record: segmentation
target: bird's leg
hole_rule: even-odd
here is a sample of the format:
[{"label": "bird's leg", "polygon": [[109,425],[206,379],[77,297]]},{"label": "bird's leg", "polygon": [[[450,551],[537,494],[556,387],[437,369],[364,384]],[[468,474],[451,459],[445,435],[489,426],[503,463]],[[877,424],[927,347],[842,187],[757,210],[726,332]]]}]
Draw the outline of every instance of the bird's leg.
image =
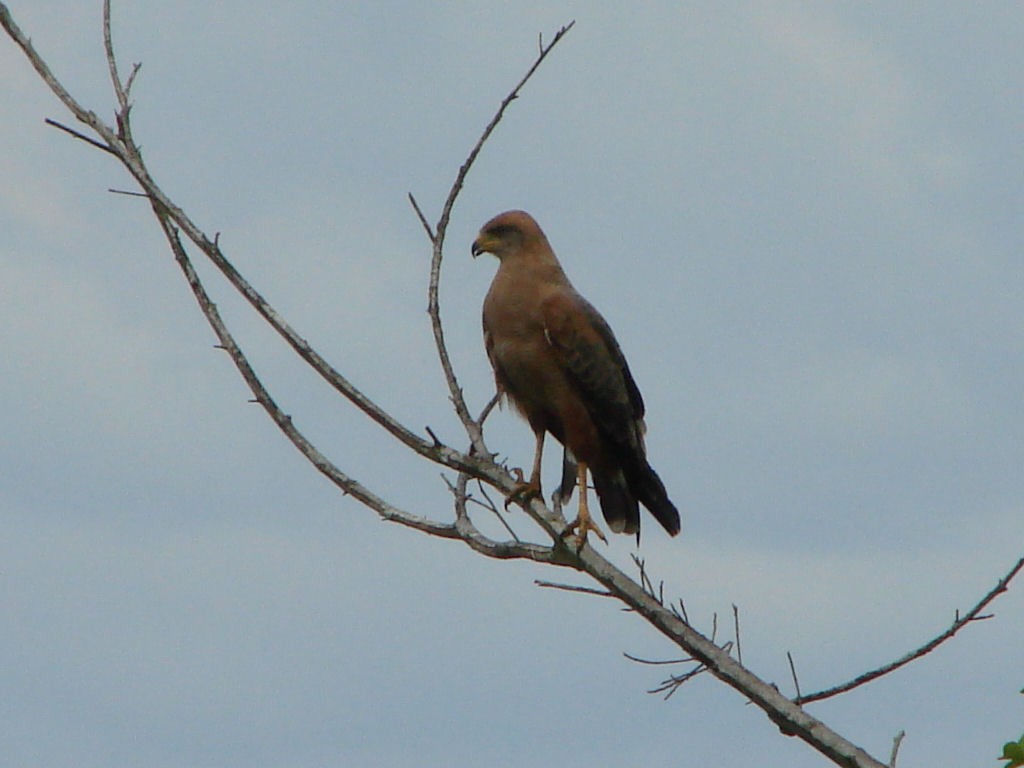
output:
[{"label": "bird's leg", "polygon": [[577,552],[581,550],[583,546],[587,541],[587,533],[592,530],[607,545],[607,538],[601,529],[593,520],[589,513],[587,481],[587,466],[585,462],[580,461],[577,470],[577,480],[579,487],[579,502],[578,515],[567,527],[563,533],[563,537],[576,532],[578,540]]},{"label": "bird's leg", "polygon": [[536,443],[534,461],[529,481],[524,481],[521,468],[512,469],[517,479],[516,486],[506,499],[504,505],[506,509],[514,501],[525,503],[534,498],[541,497],[541,466],[545,432],[542,430],[536,434]]}]

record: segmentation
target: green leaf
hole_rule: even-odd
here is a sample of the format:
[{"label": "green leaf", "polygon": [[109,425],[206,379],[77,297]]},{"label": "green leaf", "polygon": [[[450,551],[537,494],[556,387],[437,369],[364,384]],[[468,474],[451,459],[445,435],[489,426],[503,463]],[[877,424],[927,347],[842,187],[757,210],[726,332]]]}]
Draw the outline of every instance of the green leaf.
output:
[{"label": "green leaf", "polygon": [[1010,762],[1002,768],[1018,768],[1024,765],[1024,736],[1018,741],[1004,743],[1003,752],[1000,759],[1010,760]]}]

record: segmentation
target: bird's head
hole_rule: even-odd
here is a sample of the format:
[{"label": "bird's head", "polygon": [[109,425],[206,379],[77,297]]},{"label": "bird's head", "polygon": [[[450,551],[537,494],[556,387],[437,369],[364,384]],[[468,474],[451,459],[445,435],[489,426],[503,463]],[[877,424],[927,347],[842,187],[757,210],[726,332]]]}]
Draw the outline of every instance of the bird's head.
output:
[{"label": "bird's head", "polygon": [[485,252],[491,253],[501,260],[508,256],[519,252],[525,247],[534,245],[538,240],[546,243],[543,233],[533,218],[524,211],[514,210],[499,214],[486,223],[481,229],[471,248],[471,252],[474,257]]}]

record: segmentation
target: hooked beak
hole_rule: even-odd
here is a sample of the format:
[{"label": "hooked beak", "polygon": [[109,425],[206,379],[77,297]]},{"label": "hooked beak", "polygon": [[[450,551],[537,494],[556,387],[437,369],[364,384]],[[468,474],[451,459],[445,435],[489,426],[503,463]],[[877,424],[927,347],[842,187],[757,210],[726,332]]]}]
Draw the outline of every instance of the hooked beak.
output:
[{"label": "hooked beak", "polygon": [[474,257],[486,252],[496,253],[495,249],[501,247],[501,239],[492,234],[487,232],[481,232],[474,241],[471,247],[471,252]]}]

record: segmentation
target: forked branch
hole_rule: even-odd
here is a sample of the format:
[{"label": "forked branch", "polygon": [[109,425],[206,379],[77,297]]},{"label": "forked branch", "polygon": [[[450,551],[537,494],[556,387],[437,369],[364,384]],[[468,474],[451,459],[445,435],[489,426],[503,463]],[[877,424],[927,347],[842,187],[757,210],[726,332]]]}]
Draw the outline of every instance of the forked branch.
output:
[{"label": "forked branch", "polygon": [[460,167],[443,205],[436,227],[432,230],[425,215],[411,193],[409,199],[432,244],[432,253],[428,294],[428,311],[439,359],[448,387],[453,406],[469,437],[473,452],[480,456],[490,456],[483,441],[481,422],[473,419],[467,407],[447,350],[440,310],[439,297],[440,274],[446,235],[452,211],[468,174],[484,145],[502,119],[507,108],[516,98],[547,56],[572,28],[574,21],[559,29],[548,45],[540,45],[538,55],[526,73],[502,101],[497,111],[487,125],[465,161]]},{"label": "forked branch", "polygon": [[[22,49],[37,72],[72,114],[99,137],[106,150],[118,158],[146,194],[189,240],[197,246],[232,285],[301,358],[329,384],[390,434],[419,455],[455,470],[477,473],[490,469],[488,463],[415,434],[378,404],[370,399],[329,363],[275,311],[269,303],[238,271],[222,252],[216,238],[209,238],[182,209],[169,198],[152,178],[137,146],[131,138],[129,102],[115,113],[119,126],[116,130],[99,119],[95,113],[84,108],[62,85],[14,21],[6,5],[0,2],[0,24]],[[503,486],[511,488],[514,481],[509,477]],[[117,71],[116,64],[110,68],[113,74]],[[127,94],[127,88],[123,83],[120,88]],[[110,24],[107,15],[103,23]]]}]

